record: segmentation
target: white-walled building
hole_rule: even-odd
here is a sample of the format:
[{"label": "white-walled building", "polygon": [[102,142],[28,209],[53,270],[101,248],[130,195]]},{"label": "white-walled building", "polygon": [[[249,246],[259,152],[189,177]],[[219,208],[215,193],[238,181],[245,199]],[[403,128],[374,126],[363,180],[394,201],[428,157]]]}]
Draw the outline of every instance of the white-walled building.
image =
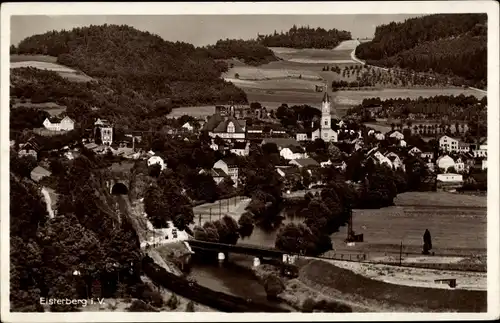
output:
[{"label": "white-walled building", "polygon": [[437,164],[439,168],[445,171],[450,167],[455,167],[455,161],[450,156],[446,155],[442,156],[437,159]]},{"label": "white-walled building", "polygon": [[194,130],[194,126],[190,124],[192,123],[189,122],[187,122],[183,124],[181,128],[182,128],[188,131],[192,131]]},{"label": "white-walled building", "polygon": [[410,149],[408,153],[413,156],[417,156],[423,152],[419,149],[420,148],[414,147]]},{"label": "white-walled building", "polygon": [[437,176],[437,180],[446,183],[454,183],[461,182],[463,181],[463,177],[461,174],[447,173],[445,174],[438,174]]},{"label": "white-walled building", "polygon": [[249,154],[249,149],[250,143],[248,142],[235,142],[230,151],[236,155],[241,156],[248,156]]},{"label": "white-walled building", "polygon": [[160,165],[162,172],[166,167],[166,166],[163,159],[161,157],[157,156],[151,156],[147,161],[147,163],[148,167],[149,167],[156,164]]},{"label": "white-walled building", "polygon": [[289,160],[304,158],[308,158],[307,154],[302,147],[293,146],[289,146],[284,148],[280,150],[280,154],[284,159]]},{"label": "white-walled building", "polygon": [[394,138],[401,141],[402,140],[404,139],[404,135],[400,132],[396,130],[392,132],[389,136],[390,138]]},{"label": "white-walled building", "polygon": [[63,119],[55,118],[57,117],[46,118],[43,123],[44,127],[49,130],[54,131],[69,131],[74,130],[74,127],[75,123],[72,119],[67,116],[66,115]]},{"label": "white-walled building", "polygon": [[221,159],[221,160],[217,161],[213,166],[213,169],[219,169],[229,176],[234,183],[234,187],[238,187],[238,173],[239,169],[238,169],[237,165],[225,161]]}]

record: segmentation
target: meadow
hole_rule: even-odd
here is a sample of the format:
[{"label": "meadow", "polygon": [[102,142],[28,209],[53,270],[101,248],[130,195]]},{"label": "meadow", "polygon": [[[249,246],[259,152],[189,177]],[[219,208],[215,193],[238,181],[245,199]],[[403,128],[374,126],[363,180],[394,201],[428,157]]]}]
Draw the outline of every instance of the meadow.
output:
[{"label": "meadow", "polygon": [[30,100],[26,100],[23,102],[19,99],[14,97],[12,107],[13,108],[23,107],[39,109],[47,111],[51,116],[56,116],[66,111],[67,107],[65,106],[60,105],[54,102],[34,103],[33,104]]},{"label": "meadow", "polygon": [[395,206],[378,209],[353,210],[353,228],[356,233],[364,235],[364,242],[349,248],[344,242],[347,235],[347,227],[341,227],[340,231],[331,235],[335,251],[350,253],[366,253],[369,258],[399,254],[401,243],[403,244],[403,254],[421,254],[423,242],[423,234],[427,228],[430,232],[432,237],[433,251],[436,256],[451,256],[464,257],[486,254],[486,244],[487,218],[486,197],[465,195],[443,192],[409,192],[398,195],[395,201]]},{"label": "meadow", "polygon": [[53,71],[57,73],[62,77],[74,82],[88,82],[93,80],[92,78],[86,75],[82,72],[59,64],[57,64],[57,58],[52,56],[40,55],[10,55],[10,68],[18,68],[29,67]]}]

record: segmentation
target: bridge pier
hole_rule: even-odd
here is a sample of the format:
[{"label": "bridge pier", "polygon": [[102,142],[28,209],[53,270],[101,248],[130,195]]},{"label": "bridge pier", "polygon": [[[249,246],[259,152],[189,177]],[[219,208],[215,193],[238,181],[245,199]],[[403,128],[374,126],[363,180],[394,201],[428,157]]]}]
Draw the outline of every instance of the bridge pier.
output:
[{"label": "bridge pier", "polygon": [[259,257],[255,257],[253,261],[253,267],[257,267],[260,266],[261,262],[261,259]]}]

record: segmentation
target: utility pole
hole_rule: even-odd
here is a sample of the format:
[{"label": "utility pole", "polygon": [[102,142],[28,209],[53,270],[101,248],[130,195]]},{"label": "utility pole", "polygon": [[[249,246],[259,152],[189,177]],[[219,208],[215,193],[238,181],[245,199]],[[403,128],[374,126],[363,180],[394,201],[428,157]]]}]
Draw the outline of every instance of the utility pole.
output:
[{"label": "utility pole", "polygon": [[402,264],[402,254],[403,244],[401,240],[400,250],[399,261],[399,266],[403,265]]},{"label": "utility pole", "polygon": [[219,200],[219,219],[221,216],[221,200]]}]

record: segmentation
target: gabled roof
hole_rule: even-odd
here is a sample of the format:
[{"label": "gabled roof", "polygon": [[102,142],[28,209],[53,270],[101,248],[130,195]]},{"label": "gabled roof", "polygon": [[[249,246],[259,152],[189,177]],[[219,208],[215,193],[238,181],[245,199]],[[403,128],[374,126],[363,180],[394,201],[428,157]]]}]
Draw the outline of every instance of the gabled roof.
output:
[{"label": "gabled roof", "polygon": [[293,160],[290,162],[294,162],[298,164],[302,167],[315,166],[319,166],[319,163],[315,160],[311,158],[300,158],[298,159]]},{"label": "gabled roof", "polygon": [[52,123],[60,123],[62,119],[56,116],[52,116],[47,119]]},{"label": "gabled roof", "polygon": [[279,147],[300,146],[300,144],[293,138],[277,138],[273,137],[275,138],[267,138],[263,140],[261,144],[273,143],[277,145]]},{"label": "gabled roof", "polygon": [[224,172],[225,171],[219,168],[212,168],[211,171],[211,176],[214,177],[224,177],[229,176]]},{"label": "gabled roof", "polygon": [[233,117],[229,117],[225,120],[224,120],[218,124],[216,128],[212,131],[215,133],[223,133],[227,132],[227,128],[230,122],[232,122],[234,125],[235,131],[233,132],[238,133],[243,133],[244,131],[238,120],[237,120]]},{"label": "gabled roof", "polygon": [[37,152],[38,152],[41,150],[41,146],[39,142],[37,141],[35,137],[30,137],[26,142],[26,143],[22,145],[21,149],[26,149],[26,147],[31,148]]},{"label": "gabled roof", "polygon": [[300,176],[300,170],[299,168],[295,166],[290,166],[292,167],[281,167],[277,169],[280,169],[285,175],[285,177],[294,176]]},{"label": "gabled roof", "polygon": [[213,131],[223,120],[224,122],[224,118],[220,113],[216,113],[211,116],[210,116],[208,120],[204,125],[202,130],[207,131]]},{"label": "gabled roof", "polygon": [[289,146],[288,146],[283,149],[287,148],[290,149],[291,152],[295,154],[296,153],[303,153],[303,151],[302,147],[296,146],[291,146],[293,145]]}]

